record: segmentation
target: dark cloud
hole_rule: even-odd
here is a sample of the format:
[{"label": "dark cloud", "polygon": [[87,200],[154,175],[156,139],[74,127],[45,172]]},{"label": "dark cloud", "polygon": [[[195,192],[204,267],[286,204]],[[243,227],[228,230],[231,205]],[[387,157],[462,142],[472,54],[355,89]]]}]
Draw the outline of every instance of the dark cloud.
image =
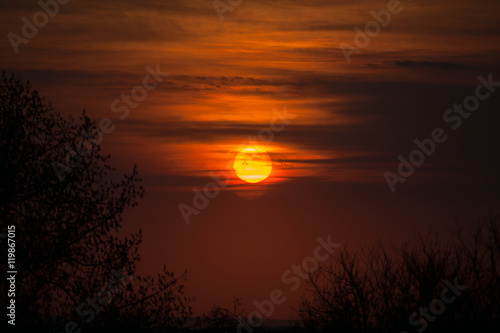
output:
[{"label": "dark cloud", "polygon": [[446,70],[465,68],[466,68],[466,66],[461,64],[449,62],[427,61],[402,60],[400,61],[394,61],[395,64],[400,67],[416,68],[427,67],[432,68],[436,68]]}]

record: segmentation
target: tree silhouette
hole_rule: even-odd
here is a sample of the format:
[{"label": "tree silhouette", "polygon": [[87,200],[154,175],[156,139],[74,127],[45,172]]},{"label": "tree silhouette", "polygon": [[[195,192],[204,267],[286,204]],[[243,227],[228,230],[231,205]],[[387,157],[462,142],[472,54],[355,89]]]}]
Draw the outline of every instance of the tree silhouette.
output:
[{"label": "tree silhouette", "polygon": [[[463,226],[457,225],[454,241],[444,242],[436,233],[419,234],[417,245],[411,246],[404,242],[399,248],[389,249],[381,244],[370,247],[363,247],[356,253],[349,251],[345,248],[309,276],[307,293],[302,299],[295,311],[302,324],[311,331],[362,332],[433,332],[475,330],[497,332],[500,325],[500,223],[497,216],[491,215],[474,230],[466,232]],[[451,286],[456,284],[467,287],[454,295]],[[443,300],[443,292],[447,300],[454,299],[448,303]]]},{"label": "tree silhouette", "polygon": [[[0,159],[1,196],[0,211],[2,233],[10,224],[16,227],[16,266],[19,271],[16,284],[17,325],[41,326],[56,323],[61,327],[72,318],[78,323],[82,322],[75,311],[82,302],[86,304],[108,285],[118,272],[135,278],[122,286],[109,304],[105,304],[86,325],[102,326],[109,322],[117,326],[137,327],[152,326],[179,327],[191,314],[190,299],[185,297],[182,282],[186,277],[185,273],[177,278],[165,268],[156,278],[135,276],[136,262],[140,259],[138,248],[142,238],[141,230],[126,237],[119,236],[124,208],[136,206],[144,191],[135,166],[130,174],[116,180],[108,163],[110,157],[101,153],[102,130],[84,114],[77,121],[71,117],[65,119],[40,97],[29,84],[2,73],[0,88]],[[0,292],[7,294],[3,283]]]}]

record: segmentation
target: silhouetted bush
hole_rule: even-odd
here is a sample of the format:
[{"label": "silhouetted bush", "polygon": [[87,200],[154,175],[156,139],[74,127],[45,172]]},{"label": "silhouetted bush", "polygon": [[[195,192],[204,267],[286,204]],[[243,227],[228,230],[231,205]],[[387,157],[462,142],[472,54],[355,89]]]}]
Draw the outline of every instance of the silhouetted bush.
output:
[{"label": "silhouetted bush", "polygon": [[[381,244],[370,247],[363,247],[356,253],[349,251],[345,248],[336,255],[325,265],[310,275],[307,295],[303,297],[296,312],[304,327],[311,331],[330,332],[442,332],[463,331],[467,329],[484,332],[491,331],[497,332],[500,327],[500,260],[500,224],[497,216],[493,215],[486,219],[470,233],[466,233],[463,227],[457,224],[456,232],[452,241],[440,240],[438,234],[428,233],[424,236],[419,235],[416,247],[403,243],[398,249],[390,249]],[[459,291],[460,296],[454,296],[445,280],[452,284],[466,285],[466,289]],[[443,313],[439,308],[443,290],[445,296],[454,300],[446,304]],[[421,310],[430,307],[428,318]],[[439,314],[433,314],[432,310]]]}]

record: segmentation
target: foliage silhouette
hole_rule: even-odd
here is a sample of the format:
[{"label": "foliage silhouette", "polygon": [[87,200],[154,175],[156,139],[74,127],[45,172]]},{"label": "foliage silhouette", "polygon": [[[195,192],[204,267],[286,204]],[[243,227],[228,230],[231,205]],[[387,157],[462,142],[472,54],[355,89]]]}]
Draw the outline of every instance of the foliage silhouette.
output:
[{"label": "foliage silhouette", "polygon": [[212,306],[208,313],[198,318],[193,328],[207,332],[219,332],[219,331],[236,332],[239,322],[238,318],[242,318],[246,317],[243,307],[242,298],[234,297],[232,307],[224,307],[217,305]]},{"label": "foliage silhouette", "polygon": [[[156,277],[141,277],[136,275],[136,262],[140,260],[138,249],[142,239],[141,230],[126,237],[119,236],[124,208],[136,206],[144,191],[135,165],[131,173],[116,180],[107,155],[102,155],[99,144],[103,136],[96,124],[87,117],[84,110],[78,121],[71,117],[65,119],[40,97],[36,91],[13,76],[9,77],[3,72],[0,86],[0,155],[1,201],[0,206],[1,230],[7,230],[7,225],[14,225],[16,229],[16,264],[18,268],[16,300],[17,315],[16,326],[49,327],[64,328],[65,322],[73,320],[82,326],[101,327],[108,325],[115,327],[180,327],[191,315],[190,298],[184,296],[183,282],[186,278],[186,272],[177,278],[165,268]],[[90,320],[90,316],[80,317],[76,312],[78,306],[92,298],[112,280],[114,270],[133,276],[133,280],[112,296],[112,301]],[[7,290],[2,283],[0,293],[5,296]],[[5,262],[1,267],[7,270]]]}]

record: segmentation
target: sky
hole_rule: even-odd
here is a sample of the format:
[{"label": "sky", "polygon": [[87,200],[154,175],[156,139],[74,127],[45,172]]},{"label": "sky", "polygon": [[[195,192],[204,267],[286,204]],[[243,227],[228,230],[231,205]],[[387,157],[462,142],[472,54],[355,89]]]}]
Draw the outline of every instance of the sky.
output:
[{"label": "sky", "polygon": [[[212,304],[229,305],[233,296],[243,297],[248,312],[255,310],[251,302],[267,299],[274,288],[286,290],[286,302],[276,307],[272,318],[286,318],[304,290],[291,291],[281,274],[313,254],[319,236],[353,249],[380,241],[409,242],[416,232],[431,227],[444,232],[458,220],[474,224],[499,206],[500,164],[499,131],[500,83],[500,4],[497,0],[395,1],[313,0],[308,1],[230,0],[185,0],[63,1],[56,8],[48,6],[51,16],[36,15],[42,9],[36,0],[0,1],[2,11],[0,53],[2,69],[28,81],[63,115],[79,116],[84,109],[93,120],[111,119],[114,130],[104,135],[102,147],[119,173],[130,172],[136,163],[147,191],[139,206],[124,212],[124,232],[144,231],[139,271],[152,274],[164,265],[179,275],[188,269],[187,294],[198,298],[193,305],[196,315],[207,311]],[[266,180],[252,185],[238,178],[231,167],[235,157],[244,146],[265,150],[272,160],[272,172]],[[407,178],[398,174],[399,156],[407,160],[411,157],[424,159]],[[211,197],[196,206],[194,189],[203,193],[205,186],[212,187]],[[467,101],[475,111],[458,113],[452,110]],[[429,154],[418,153],[415,140],[428,143]],[[33,20],[33,14],[40,24],[36,31],[22,27]],[[226,179],[214,188],[212,175]],[[127,102],[121,98],[131,94],[138,98]],[[402,181],[387,181],[388,173]],[[186,218],[180,206],[192,213]]]}]

